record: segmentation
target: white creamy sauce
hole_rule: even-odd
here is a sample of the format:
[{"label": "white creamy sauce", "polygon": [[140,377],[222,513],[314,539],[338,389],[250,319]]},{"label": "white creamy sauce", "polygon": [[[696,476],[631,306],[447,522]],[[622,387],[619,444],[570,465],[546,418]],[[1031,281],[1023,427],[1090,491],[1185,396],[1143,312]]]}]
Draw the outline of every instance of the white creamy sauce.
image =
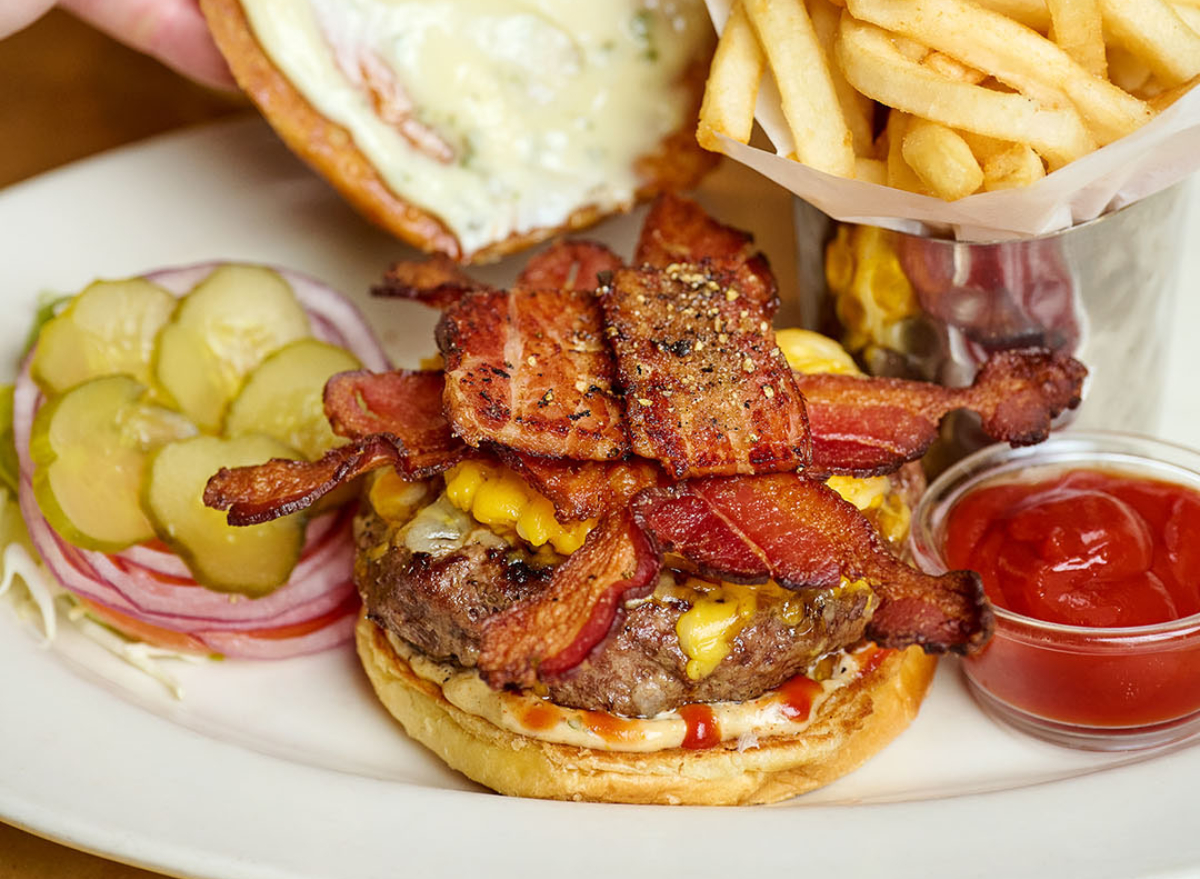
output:
[{"label": "white creamy sauce", "polygon": [[[391,632],[387,634],[390,646],[408,662],[416,676],[439,686],[445,699],[459,709],[482,718],[507,731],[558,744],[608,751],[650,752],[682,746],[688,725],[676,710],[643,719],[619,719],[626,732],[620,738],[593,730],[588,717],[592,712],[559,706],[524,692],[499,692],[491,689],[476,672],[429,660]],[[785,712],[782,695],[775,689],[747,702],[710,703],[710,708],[723,742],[737,741],[740,750],[756,747],[760,739],[803,732],[819,714],[821,706],[831,695],[861,674],[857,655],[843,654],[834,675],[820,683],[821,692],[814,694],[808,719],[790,719]],[[550,713],[551,721],[532,728],[525,721],[533,709]]]},{"label": "white creamy sauce", "polygon": [[439,216],[469,253],[518,233],[559,225],[576,209],[590,205],[609,209],[630,203],[640,182],[633,164],[683,123],[693,108],[679,78],[711,30],[701,0],[296,0],[242,0],[259,44],[299,91],[325,117],[344,126],[393,192]]}]

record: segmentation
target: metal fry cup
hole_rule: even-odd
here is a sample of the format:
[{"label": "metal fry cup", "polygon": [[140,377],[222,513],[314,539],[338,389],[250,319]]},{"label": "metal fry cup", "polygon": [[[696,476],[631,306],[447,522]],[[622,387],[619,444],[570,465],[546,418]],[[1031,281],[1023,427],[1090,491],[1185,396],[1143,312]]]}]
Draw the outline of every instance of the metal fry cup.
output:
[{"label": "metal fry cup", "polygon": [[[1159,422],[1168,331],[1181,263],[1188,195],[1186,184],[1180,184],[1076,227],[1040,237],[986,242],[961,242],[835,222],[799,198],[795,202],[800,301],[784,304],[780,321],[799,323],[838,338],[871,374],[930,380],[949,386],[967,385],[990,354],[1003,349],[1039,346],[1070,353],[1090,369],[1082,406],[1065,417],[1075,426],[1154,432]],[[942,465],[986,443],[974,418],[956,417],[943,426]]]}]

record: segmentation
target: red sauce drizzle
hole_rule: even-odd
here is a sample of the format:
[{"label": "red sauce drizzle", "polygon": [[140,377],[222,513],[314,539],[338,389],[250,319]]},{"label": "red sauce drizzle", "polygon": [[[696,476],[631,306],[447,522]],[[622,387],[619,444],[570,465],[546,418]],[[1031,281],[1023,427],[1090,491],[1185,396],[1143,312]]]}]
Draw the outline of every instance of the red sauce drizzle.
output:
[{"label": "red sauce drizzle", "polygon": [[[988,485],[968,495],[950,511],[944,552],[949,567],[978,570],[991,600],[998,606],[1035,619],[1085,628],[1120,628],[1167,622],[1200,612],[1200,494],[1180,485],[1109,472],[1078,469],[1041,482]],[[1151,649],[1096,653],[1044,649],[1039,643],[1004,637],[1002,630],[982,653],[968,658],[974,680],[1001,700],[1041,718],[1094,727],[1139,726],[1180,718],[1200,709],[1200,645],[1194,637]]]},{"label": "red sauce drizzle", "polygon": [[789,720],[800,722],[807,720],[810,714],[814,698],[820,693],[822,689],[820,684],[803,675],[797,675],[784,683],[778,689],[782,705],[782,712]]},{"label": "red sauce drizzle", "polygon": [[685,749],[698,750],[714,747],[720,743],[721,739],[720,731],[712,710],[707,704],[689,704],[679,707],[678,712],[686,725],[686,732],[681,747]]},{"label": "red sauce drizzle", "polygon": [[585,710],[581,712],[584,725],[593,733],[611,744],[631,744],[637,742],[640,738],[640,734],[638,722],[624,719],[605,712]]},{"label": "red sauce drizzle", "polygon": [[547,705],[539,704],[534,704],[523,708],[521,715],[521,722],[528,729],[539,731],[547,730],[554,726],[557,720],[557,710]]},{"label": "red sauce drizzle", "polygon": [[862,676],[868,675],[878,669],[883,663],[895,650],[889,649],[884,649],[876,647],[869,647],[862,653],[858,654],[859,662],[859,675]]}]

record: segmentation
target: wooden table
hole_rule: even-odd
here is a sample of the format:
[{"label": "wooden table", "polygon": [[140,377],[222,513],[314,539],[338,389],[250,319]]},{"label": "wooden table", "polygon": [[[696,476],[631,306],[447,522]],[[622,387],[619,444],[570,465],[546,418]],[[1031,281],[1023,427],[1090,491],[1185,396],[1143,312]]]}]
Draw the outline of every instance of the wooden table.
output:
[{"label": "wooden table", "polygon": [[[0,188],[86,156],[175,128],[215,119],[247,108],[241,97],[211,92],[180,77],[150,59],[127,49],[60,12],[53,12],[26,30],[0,42],[0,91]],[[0,823],[0,879],[152,879],[157,875],[64,847]]]}]

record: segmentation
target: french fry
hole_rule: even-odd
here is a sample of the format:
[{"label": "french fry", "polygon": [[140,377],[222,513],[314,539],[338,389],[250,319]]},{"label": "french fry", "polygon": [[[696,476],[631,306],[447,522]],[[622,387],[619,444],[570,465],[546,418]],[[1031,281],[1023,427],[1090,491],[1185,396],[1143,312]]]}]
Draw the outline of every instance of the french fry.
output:
[{"label": "french fry", "polygon": [[1200,36],[1186,24],[1165,0],[1100,0],[1105,29],[1117,43],[1144,60],[1165,86],[1172,87],[1188,80],[1200,73]]},{"label": "french fry", "polygon": [[1157,112],[1161,112],[1166,109],[1185,94],[1193,88],[1200,85],[1200,75],[1189,81],[1162,92],[1149,100],[1151,104]]},{"label": "french fry", "polygon": [[879,159],[858,157],[855,163],[855,178],[862,181],[887,186],[888,182],[887,167],[885,162]]},{"label": "french fry", "polygon": [[1107,49],[1108,67],[1108,75],[1112,82],[1129,93],[1136,93],[1154,75],[1146,62],[1130,52],[1118,46],[1112,46]]},{"label": "french fry", "polygon": [[982,86],[948,81],[934,72],[907,60],[895,50],[886,32],[843,15],[836,54],[847,79],[860,91],[876,100],[898,109],[948,126],[1002,139],[1028,143],[1056,168],[1095,149],[1095,143],[1074,108],[1045,108],[1025,96],[992,91]]},{"label": "french fry", "polygon": [[765,63],[765,58],[741,2],[734,3],[714,55],[699,116],[697,139],[705,149],[720,151],[719,133],[743,143],[749,142],[753,126],[756,101]]},{"label": "french fry", "polygon": [[1173,11],[1195,32],[1200,33],[1200,0],[1194,5],[1187,5],[1186,3],[1176,2],[1172,4]]},{"label": "french fry", "polygon": [[979,163],[983,166],[989,160],[1013,146],[1011,142],[981,135],[967,131],[959,130],[958,133],[968,145]]},{"label": "french fry", "polygon": [[1007,17],[1043,34],[1048,33],[1050,26],[1050,16],[1046,0],[975,0],[979,5]]},{"label": "french fry", "polygon": [[916,41],[897,34],[892,34],[892,41],[898,51],[909,60],[915,62],[922,62],[932,51],[926,46]]},{"label": "french fry", "polygon": [[825,59],[842,112],[852,137],[854,151],[858,157],[871,156],[874,131],[874,103],[854,89],[846,80],[839,67],[831,62],[829,55],[836,37],[841,11],[828,0],[808,0],[808,11],[820,44],[825,48]]},{"label": "french fry", "polygon": [[1107,66],[1102,22],[1098,0],[1046,0],[1051,20],[1051,33],[1055,42],[1084,68],[1097,77],[1105,77]]},{"label": "french fry", "polygon": [[905,160],[926,187],[939,197],[951,202],[977,191],[984,183],[984,173],[966,142],[950,128],[924,119],[912,119],[903,138],[902,153]]},{"label": "french fry", "polygon": [[783,113],[795,142],[795,151],[800,161],[814,169],[842,177],[853,177],[855,157],[851,133],[842,114],[823,49],[818,42],[812,23],[801,0],[743,0],[744,6],[773,72],[781,95]]},{"label": "french fry", "polygon": [[945,53],[935,51],[928,54],[921,61],[922,65],[938,73],[948,79],[974,84],[978,84],[987,78],[987,74],[963,64]]},{"label": "french fry", "polygon": [[890,187],[921,194],[930,194],[920,179],[908,164],[903,155],[903,143],[911,117],[904,113],[893,109],[889,112],[886,130],[887,147],[886,168],[887,183]]},{"label": "french fry", "polygon": [[1047,107],[1075,106],[1083,116],[1096,140],[1102,145],[1130,133],[1153,117],[1148,105],[1089,73],[1053,42],[1003,16],[973,4],[970,0],[848,0],[848,8],[854,17],[900,33],[946,53],[971,66],[984,71]]},{"label": "french fry", "polygon": [[1045,168],[1041,159],[1032,148],[1024,144],[1011,144],[1007,147],[993,154],[983,164],[983,188],[987,191],[1002,189],[1018,188],[1031,185],[1045,176]]}]

